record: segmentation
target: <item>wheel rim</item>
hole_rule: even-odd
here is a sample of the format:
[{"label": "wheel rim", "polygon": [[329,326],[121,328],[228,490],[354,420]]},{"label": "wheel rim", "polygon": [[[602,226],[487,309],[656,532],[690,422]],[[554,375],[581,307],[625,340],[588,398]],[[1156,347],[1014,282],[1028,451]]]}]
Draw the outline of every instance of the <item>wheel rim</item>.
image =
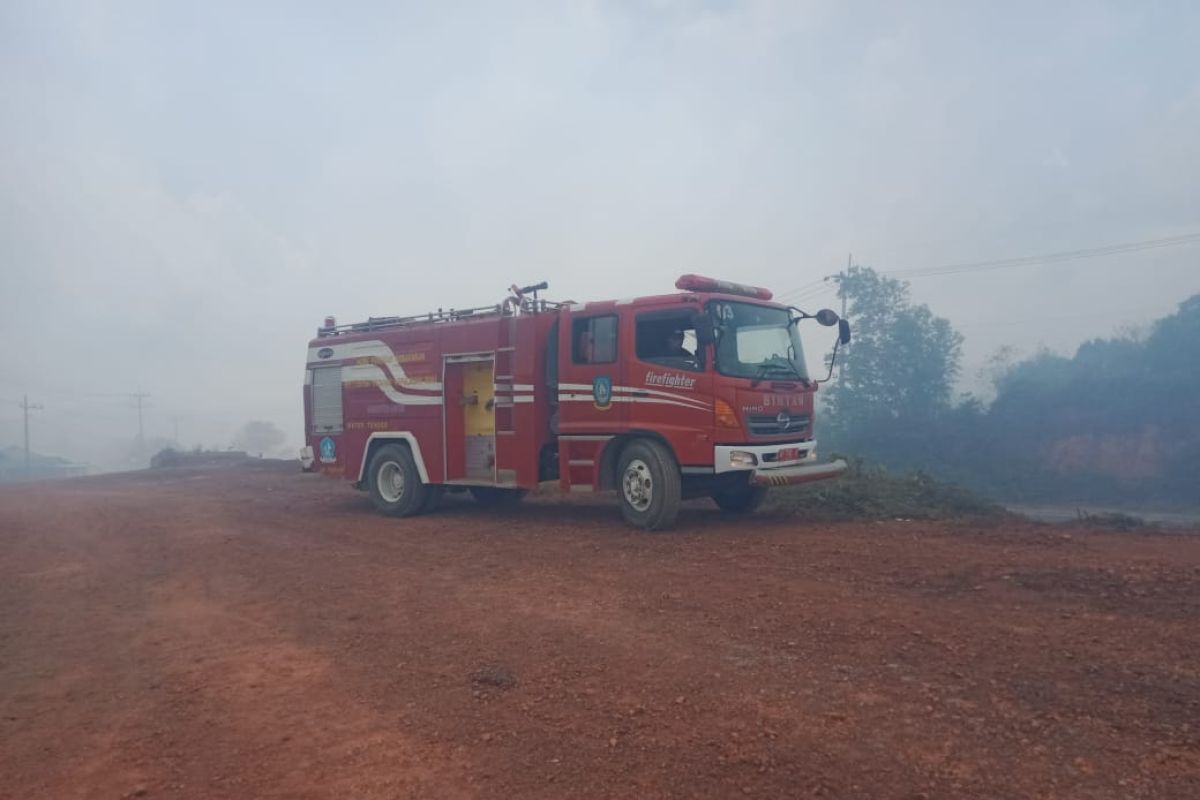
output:
[{"label": "wheel rim", "polygon": [[640,512],[647,510],[651,504],[653,497],[653,484],[650,469],[646,463],[639,459],[633,459],[626,465],[622,481],[623,492],[625,500],[631,507]]},{"label": "wheel rim", "polygon": [[377,487],[380,495],[387,503],[394,503],[399,501],[403,494],[405,480],[403,471],[397,462],[387,462],[381,466],[377,479]]}]

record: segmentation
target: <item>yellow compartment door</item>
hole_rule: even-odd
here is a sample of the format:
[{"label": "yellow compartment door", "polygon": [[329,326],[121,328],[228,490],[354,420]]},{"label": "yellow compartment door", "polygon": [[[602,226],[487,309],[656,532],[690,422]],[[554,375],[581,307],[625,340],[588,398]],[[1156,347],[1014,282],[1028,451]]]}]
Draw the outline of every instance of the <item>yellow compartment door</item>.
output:
[{"label": "yellow compartment door", "polygon": [[463,378],[465,449],[466,477],[495,483],[495,424],[493,370],[494,361],[464,364]]}]

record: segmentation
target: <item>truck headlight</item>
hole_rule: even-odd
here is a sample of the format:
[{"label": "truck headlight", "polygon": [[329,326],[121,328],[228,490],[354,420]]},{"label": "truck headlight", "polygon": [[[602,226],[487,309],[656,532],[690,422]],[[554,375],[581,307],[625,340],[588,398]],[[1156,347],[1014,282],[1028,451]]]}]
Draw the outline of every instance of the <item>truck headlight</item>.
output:
[{"label": "truck headlight", "polygon": [[755,454],[748,451],[743,451],[735,450],[730,452],[730,466],[735,467],[752,467],[757,466],[758,460]]}]

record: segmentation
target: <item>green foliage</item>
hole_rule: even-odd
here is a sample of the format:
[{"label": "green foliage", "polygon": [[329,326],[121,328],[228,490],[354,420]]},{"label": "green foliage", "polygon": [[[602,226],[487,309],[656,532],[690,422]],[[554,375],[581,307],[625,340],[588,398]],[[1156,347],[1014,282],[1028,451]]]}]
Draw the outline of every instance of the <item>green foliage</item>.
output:
[{"label": "green foliage", "polygon": [[[1199,294],[1181,303],[1177,312],[1154,323],[1147,336],[1128,335],[1085,342],[1071,359],[1043,352],[1012,367],[996,380],[997,395],[987,414],[986,425],[991,430],[1005,432],[988,451],[993,466],[971,465],[979,479],[998,484],[1001,468],[1022,473],[1025,479],[1008,485],[1027,499],[1061,496],[1117,502],[1195,503],[1200,496],[1200,321]],[[1049,446],[1073,439],[1084,463],[1075,470],[1052,469],[1044,455]],[[1130,466],[1122,475],[1122,459]]]},{"label": "green foliage", "polygon": [[827,415],[821,439],[840,450],[874,458],[892,468],[923,469],[997,496],[1024,501],[1095,501],[1115,503],[1195,504],[1200,497],[1200,339],[1200,294],[1180,304],[1178,312],[1155,322],[1144,336],[1131,334],[1085,342],[1071,358],[1043,351],[1014,365],[1008,353],[997,358],[993,372],[996,396],[988,407],[971,397],[952,405],[949,392],[957,372],[961,337],[923,306],[913,307],[904,284],[860,268],[842,278],[856,335],[836,384],[827,394]]},{"label": "green foliage", "polygon": [[1142,518],[1118,512],[1108,512],[1092,514],[1081,509],[1078,513],[1078,522],[1090,529],[1101,528],[1106,528],[1119,531],[1129,531],[1142,529],[1147,527],[1146,521]]},{"label": "green foliage", "polygon": [[839,354],[838,378],[824,396],[829,416],[825,434],[838,448],[883,459],[893,463],[909,463],[904,454],[912,449],[914,433],[950,411],[952,388],[959,371],[962,337],[945,319],[934,316],[927,306],[912,304],[906,283],[885,277],[869,267],[853,267],[838,277],[839,291],[847,300],[847,315],[854,323],[853,343]]},{"label": "green foliage", "polygon": [[925,473],[894,473],[882,466],[851,458],[848,471],[837,479],[792,487],[776,488],[768,495],[767,508],[777,512],[792,513],[815,519],[890,519],[897,518],[920,519],[996,516],[1005,513],[1003,509],[962,488],[936,479]]},{"label": "green foliage", "polygon": [[151,469],[159,469],[183,467],[195,467],[228,466],[245,463],[248,455],[243,451],[226,451],[202,448],[199,444],[190,451],[168,447],[159,450],[151,459],[150,464]]}]

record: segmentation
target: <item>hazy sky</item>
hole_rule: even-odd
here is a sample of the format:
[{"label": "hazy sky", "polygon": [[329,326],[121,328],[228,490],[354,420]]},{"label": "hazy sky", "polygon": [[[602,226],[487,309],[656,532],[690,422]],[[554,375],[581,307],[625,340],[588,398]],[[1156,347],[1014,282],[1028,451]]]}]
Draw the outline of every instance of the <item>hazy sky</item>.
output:
[{"label": "hazy sky", "polygon": [[[298,447],[301,437],[300,389],[306,341],[326,313],[342,320],[496,302],[511,282],[551,281],[551,297],[581,300],[667,291],[680,272],[702,272],[788,291],[841,268],[847,255],[882,270],[901,270],[1200,232],[1200,10],[1194,2],[921,3],[765,2],[426,3],[10,2],[0,6],[0,329],[8,346],[0,361],[0,445],[21,443],[20,395],[46,406],[34,417],[35,449],[103,462],[137,431],[129,391],[151,392],[146,433],[223,446],[248,418],[274,419]],[[1071,352],[1081,341],[1160,316],[1200,288],[1200,244],[1055,265],[913,281],[913,294],[965,333],[967,377],[1001,344]],[[819,358],[821,329],[808,345]]]}]

